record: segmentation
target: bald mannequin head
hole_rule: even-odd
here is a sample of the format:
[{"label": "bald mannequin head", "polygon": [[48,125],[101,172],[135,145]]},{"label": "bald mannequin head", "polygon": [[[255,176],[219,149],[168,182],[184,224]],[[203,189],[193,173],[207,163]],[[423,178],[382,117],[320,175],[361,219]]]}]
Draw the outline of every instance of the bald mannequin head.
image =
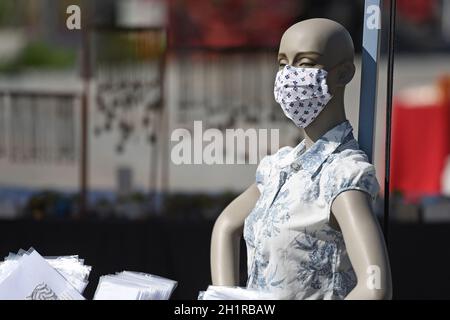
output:
[{"label": "bald mannequin head", "polygon": [[354,47],[352,38],[346,29],[341,25],[334,21],[326,19],[310,19],[296,24],[289,28],[284,34],[281,40],[280,49],[279,53],[289,59],[290,63],[299,64],[298,57],[296,61],[296,55],[303,53],[316,53],[320,55],[320,62],[326,69],[330,69],[337,65],[345,62],[349,62],[353,63],[354,57]]},{"label": "bald mannequin head", "polygon": [[353,41],[348,31],[341,25],[334,21],[326,19],[310,19],[298,23],[289,28],[284,34],[281,40],[278,57],[280,69],[287,65],[298,67],[313,68],[320,68],[324,69],[328,72],[327,81],[329,90],[333,97],[326,107],[315,120],[306,130],[306,135],[310,131],[311,139],[314,140],[315,136],[319,136],[335,125],[346,120],[345,114],[344,103],[345,87],[353,78],[355,73],[354,58],[354,46]]}]

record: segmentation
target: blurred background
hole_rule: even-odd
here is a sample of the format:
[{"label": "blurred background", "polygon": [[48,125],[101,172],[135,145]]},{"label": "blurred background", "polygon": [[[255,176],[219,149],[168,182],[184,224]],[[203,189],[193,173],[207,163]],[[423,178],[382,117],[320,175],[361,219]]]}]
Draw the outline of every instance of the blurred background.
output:
[{"label": "blurred background", "polygon": [[[364,0],[93,0],[0,0],[0,255],[32,246],[45,255],[78,254],[94,267],[86,297],[92,297],[99,275],[127,269],[158,274],[180,281],[174,299],[194,299],[210,282],[209,255],[210,236],[215,219],[230,201],[254,181],[256,165],[175,165],[171,160],[171,133],[178,127],[193,131],[194,121],[203,121],[203,129],[259,128],[279,130],[280,146],[295,145],[303,138],[292,123],[286,119],[273,98],[273,85],[278,64],[276,58],[281,35],[291,24],[308,18],[325,17],[342,23],[352,34],[357,52],[357,74],[347,89],[346,103],[347,115],[357,134],[360,92],[361,50],[364,10]],[[394,294],[397,299],[450,298],[448,290],[450,261],[446,248],[450,237],[450,2],[446,0],[398,0],[391,184],[391,227],[388,241],[394,280]],[[384,185],[384,172],[387,30],[389,1],[385,1],[384,10],[374,159],[380,184]],[[81,7],[81,30],[67,28],[69,5]],[[383,192],[377,204],[377,215],[383,216]],[[246,277],[244,249],[242,250],[242,282]]]}]

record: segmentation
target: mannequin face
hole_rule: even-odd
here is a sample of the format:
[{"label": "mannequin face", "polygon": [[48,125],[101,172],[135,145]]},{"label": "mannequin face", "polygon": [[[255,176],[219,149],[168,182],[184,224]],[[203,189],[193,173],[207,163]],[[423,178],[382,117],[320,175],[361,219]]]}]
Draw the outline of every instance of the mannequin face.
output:
[{"label": "mannequin face", "polygon": [[286,65],[291,65],[296,67],[315,68],[320,68],[325,69],[328,73],[327,83],[332,94],[344,87],[350,82],[354,75],[355,69],[353,62],[354,56],[354,50],[352,41],[346,30],[341,26],[335,22],[325,19],[312,19],[298,23],[287,30],[281,40],[278,58],[279,67],[282,68]]}]

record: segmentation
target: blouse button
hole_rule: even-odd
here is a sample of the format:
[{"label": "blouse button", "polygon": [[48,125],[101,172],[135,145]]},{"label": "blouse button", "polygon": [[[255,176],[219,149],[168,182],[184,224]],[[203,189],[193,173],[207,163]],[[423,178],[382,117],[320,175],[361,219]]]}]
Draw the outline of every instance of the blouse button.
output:
[{"label": "blouse button", "polygon": [[294,163],[291,164],[291,169],[297,172],[301,170],[302,168],[303,167],[299,164],[294,162]]}]

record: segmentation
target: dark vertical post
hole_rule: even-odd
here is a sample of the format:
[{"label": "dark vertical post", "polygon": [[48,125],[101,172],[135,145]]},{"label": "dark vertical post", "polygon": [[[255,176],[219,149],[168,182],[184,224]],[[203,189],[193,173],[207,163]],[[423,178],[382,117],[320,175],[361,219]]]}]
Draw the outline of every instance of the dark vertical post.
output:
[{"label": "dark vertical post", "polygon": [[393,91],[395,51],[396,14],[396,0],[390,0],[390,15],[389,38],[389,42],[388,51],[389,55],[388,60],[388,68],[387,91],[386,118],[386,148],[385,152],[386,158],[385,168],[386,166],[385,179],[385,205],[384,209],[385,213],[384,218],[384,230],[386,241],[388,237],[389,217],[390,203],[390,172],[391,162],[391,132],[392,118],[393,96]]},{"label": "dark vertical post", "polygon": [[[151,120],[151,130],[149,138],[151,155],[150,153],[150,182],[149,186],[150,190],[150,193],[153,197],[157,190],[158,174],[158,157],[160,156],[158,148],[161,138],[159,135],[161,130],[161,116],[162,102],[160,96],[156,108],[151,109],[153,113]],[[160,46],[161,31],[158,29],[148,31],[151,38],[150,45],[152,46],[152,50],[161,50]],[[161,77],[160,73],[161,71],[161,61],[160,63],[161,55],[160,57],[161,51],[159,51],[156,57],[157,61],[157,71],[158,85],[160,85]],[[155,205],[153,208],[156,209]]]},{"label": "dark vertical post", "polygon": [[[149,190],[152,213],[160,213],[159,210],[157,190],[158,178],[158,171],[159,159],[161,155],[159,152],[159,146],[161,145],[162,141],[160,134],[162,128],[161,119],[163,104],[160,96],[156,110],[154,109],[151,111],[153,112],[151,121],[150,144],[150,179]],[[161,45],[160,39],[161,37],[161,31],[158,29],[150,31],[152,49],[155,50],[155,46]],[[161,82],[161,55],[162,51],[159,51],[157,57],[156,56],[157,62],[158,82]],[[156,48],[159,50],[162,48],[158,47]],[[159,93],[163,96],[163,92]]]},{"label": "dark vertical post", "polygon": [[88,17],[89,14],[88,1],[84,1],[82,10],[81,53],[81,75],[83,83],[83,90],[81,98],[81,139],[80,162],[80,188],[79,211],[79,216],[85,216],[87,211],[88,193],[88,168],[89,146],[89,112],[90,82],[91,71],[90,58],[89,20]]},{"label": "dark vertical post", "polygon": [[162,135],[160,138],[160,144],[162,148],[161,169],[162,174],[161,181],[161,191],[166,192],[169,186],[169,176],[170,158],[169,154],[170,124],[170,116],[169,109],[165,102],[165,83],[166,77],[167,55],[167,51],[168,41],[165,27],[160,30],[161,34],[161,45],[163,46],[162,51],[160,63],[160,82],[161,98],[160,102],[161,104],[162,120],[161,131]]}]

